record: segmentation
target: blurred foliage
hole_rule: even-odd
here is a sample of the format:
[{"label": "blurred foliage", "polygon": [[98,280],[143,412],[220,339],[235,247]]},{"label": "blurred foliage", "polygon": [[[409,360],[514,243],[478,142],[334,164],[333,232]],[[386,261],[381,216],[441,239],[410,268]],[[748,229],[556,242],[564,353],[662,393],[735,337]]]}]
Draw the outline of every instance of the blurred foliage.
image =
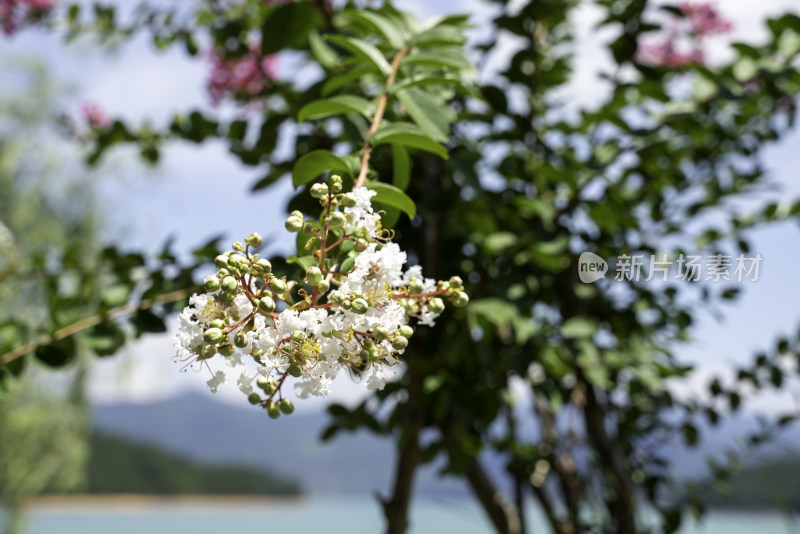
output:
[{"label": "blurred foliage", "polygon": [[[255,192],[298,173],[296,161],[313,170],[294,182],[307,188],[316,172],[349,165],[326,156],[321,163],[313,151],[362,144],[367,124],[352,102],[336,103],[335,112],[356,111],[307,126],[295,120],[309,104],[331,94],[369,93],[386,59],[399,44],[408,43],[417,64],[435,69],[406,100],[392,92],[385,116],[391,121],[411,120],[431,138],[445,140],[440,120],[456,125],[446,161],[409,142],[400,149],[374,145],[375,177],[406,191],[420,216],[412,221],[386,210],[400,243],[434,277],[458,272],[468,283],[470,307],[441,317],[437,330],[418,333],[401,378],[354,409],[332,405],[329,438],[340,431],[365,429],[395,437],[399,449],[392,495],[383,502],[391,532],[405,532],[415,469],[425,462],[444,461],[444,474],[464,477],[499,532],[521,532],[525,499],[532,495],[545,512],[553,532],[675,532],[687,513],[703,513],[700,491],[683,491],[672,475],[664,447],[680,435],[690,448],[702,442],[702,430],[742,409],[746,391],[785,387],[788,361],[798,359],[800,336],[776,340],[774,351],[737,370],[737,380],[711,380],[708,394],[687,398],[672,395],[667,384],[687,378],[692,368],[677,363],[672,352],[689,337],[696,316],[737,298],[738,288],[728,284],[605,282],[584,286],[577,279],[577,256],[587,250],[607,258],[623,253],[748,254],[750,230],[800,215],[800,203],[761,203],[757,194],[766,182],[762,151],[794,125],[799,79],[800,18],[790,14],[768,20],[769,37],[763,44],[734,43],[732,58],[724,63],[667,68],[637,63],[636,51],[643,36],[663,29],[654,3],[643,0],[596,0],[609,40],[602,45],[614,64],[597,77],[594,105],[584,108],[564,100],[564,86],[573,79],[574,1],[533,1],[514,6],[495,0],[491,35],[475,47],[472,59],[490,71],[476,93],[468,88],[444,95],[434,82],[464,60],[434,48],[446,47],[453,34],[443,30],[414,45],[399,31],[411,18],[388,5],[375,9],[334,6],[325,1],[273,4],[252,0],[231,3],[201,2],[180,9],[142,5],[129,20],[122,20],[112,7],[68,8],[68,36],[93,35],[113,43],[140,32],[148,34],[159,49],[180,45],[193,56],[205,42],[226,58],[244,57],[259,42],[263,55],[293,48],[321,74],[313,81],[278,76],[258,95],[232,94],[234,100],[248,103],[235,118],[203,110],[187,110],[165,124],[136,126],[117,121],[95,132],[91,163],[117,143],[136,143],[145,159],[157,162],[163,141],[181,139],[198,144],[217,137],[227,142],[233,158],[264,170]],[[504,457],[515,504],[503,499],[479,456],[492,449]],[[750,435],[750,445],[759,445],[795,418],[790,412]],[[347,32],[379,50],[323,38],[332,30]],[[731,450],[732,457],[713,464],[714,477],[723,479],[742,451]],[[456,99],[430,122],[429,98]],[[488,60],[507,39],[516,45],[507,61]],[[510,384],[524,384],[532,403],[516,404]],[[111,265],[143,265],[143,258],[110,255]],[[535,439],[517,433],[530,420],[538,427]],[[36,354],[45,361],[66,361],[70,346],[57,355]],[[294,149],[288,157],[275,151],[279,138]],[[644,518],[642,503],[659,512],[657,520]],[[3,345],[7,350],[23,341],[18,333]],[[124,269],[110,271],[131,288]],[[303,190],[288,207],[302,209]],[[351,52],[352,60],[338,60],[341,49]],[[156,292],[176,285],[163,279]]]}]

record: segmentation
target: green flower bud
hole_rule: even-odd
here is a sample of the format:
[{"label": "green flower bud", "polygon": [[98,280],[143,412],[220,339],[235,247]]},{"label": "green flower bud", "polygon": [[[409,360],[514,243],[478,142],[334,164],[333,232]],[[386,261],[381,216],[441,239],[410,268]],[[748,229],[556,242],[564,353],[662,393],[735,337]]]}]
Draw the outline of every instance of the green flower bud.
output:
[{"label": "green flower bud", "polygon": [[217,291],[220,287],[220,279],[213,275],[206,278],[204,282],[204,287],[207,292],[213,292]]},{"label": "green flower bud", "polygon": [[284,293],[288,288],[286,282],[280,279],[275,278],[271,280],[270,285],[271,288],[275,293],[280,294]]},{"label": "green flower bud", "polygon": [[353,234],[356,238],[366,239],[368,237],[368,233],[367,229],[363,225],[359,225],[354,229]]},{"label": "green flower bud", "polygon": [[379,326],[372,330],[374,337],[375,341],[380,342],[388,338],[390,334],[385,327]]},{"label": "green flower bud", "polygon": [[303,229],[304,225],[303,219],[297,217],[291,216],[285,220],[285,227],[287,231],[294,233],[300,232]]},{"label": "green flower bud", "polygon": [[251,233],[245,240],[246,244],[252,247],[258,247],[262,245],[263,240],[261,235],[257,233]]},{"label": "green flower bud", "polygon": [[222,291],[227,292],[235,292],[238,288],[238,281],[232,276],[226,276],[222,281],[221,285]]},{"label": "green flower bud", "polygon": [[296,343],[302,342],[306,337],[305,333],[303,331],[299,330],[294,330],[296,331],[293,331],[291,336],[292,340]]},{"label": "green flower bud", "polygon": [[456,294],[452,296],[451,300],[454,305],[458,307],[462,307],[467,305],[469,301],[469,296],[465,292],[461,291],[456,293]]},{"label": "green flower bud", "polygon": [[355,241],[354,245],[354,249],[359,253],[364,251],[368,248],[369,244],[365,239],[360,238]]},{"label": "green flower bud", "polygon": [[330,288],[330,282],[327,280],[322,280],[316,284],[315,288],[319,293],[323,293],[327,292]]},{"label": "green flower bud", "polygon": [[234,354],[235,350],[234,346],[229,344],[225,344],[227,345],[220,346],[219,349],[219,353],[225,357],[230,356]]},{"label": "green flower bud", "polygon": [[463,283],[462,279],[458,276],[452,276],[449,281],[451,287],[458,289],[464,288],[463,287]]},{"label": "green flower bud", "polygon": [[244,260],[241,255],[236,254],[232,255],[228,258],[228,266],[236,270],[242,270],[244,267]]},{"label": "green flower bud", "polygon": [[342,205],[348,208],[356,207],[357,201],[356,196],[351,193],[346,193],[341,197],[341,201]]},{"label": "green flower bud", "polygon": [[328,194],[328,186],[323,183],[316,183],[311,187],[310,192],[311,196],[318,199]]},{"label": "green flower bud", "polygon": [[341,291],[335,290],[328,295],[328,301],[340,307],[345,301],[345,296]]},{"label": "green flower bud", "polygon": [[238,332],[234,337],[234,343],[236,347],[243,348],[247,346],[249,341],[247,335],[243,332]]},{"label": "green flower bud", "polygon": [[392,338],[391,342],[393,349],[397,350],[401,350],[405,349],[408,345],[408,340],[405,336],[397,335]]},{"label": "green flower bud", "polygon": [[299,210],[293,210],[290,214],[290,216],[302,219],[304,218],[304,214]]},{"label": "green flower bud", "polygon": [[271,400],[266,406],[267,412],[270,418],[275,419],[279,418],[281,414],[280,408],[279,408],[278,404]]},{"label": "green flower bud", "polygon": [[433,297],[428,302],[428,308],[432,313],[439,314],[443,312],[445,308],[444,302],[439,297]]},{"label": "green flower bud", "polygon": [[216,344],[224,340],[225,336],[221,329],[217,328],[209,328],[204,332],[203,336],[205,342],[212,344]]},{"label": "green flower bud", "polygon": [[259,376],[256,383],[259,388],[263,390],[266,394],[271,395],[277,390],[277,383],[273,380],[263,377]]},{"label": "green flower bud", "polygon": [[291,363],[293,364],[290,364],[287,370],[289,375],[294,376],[292,377],[298,378],[303,375],[302,374],[302,370],[300,366],[296,363]]},{"label": "green flower bud", "polygon": [[225,326],[225,322],[221,319],[216,319],[212,321],[211,321],[209,325],[210,329],[211,328],[223,329]]},{"label": "green flower bud", "polygon": [[242,243],[237,241],[233,243],[232,248],[233,250],[238,251],[240,252],[244,250],[244,247]]},{"label": "green flower bud", "polygon": [[273,299],[269,297],[264,297],[258,301],[258,308],[265,313],[272,313],[275,309],[276,305]]},{"label": "green flower bud", "polygon": [[228,257],[224,255],[218,255],[214,260],[214,264],[219,270],[228,266]]},{"label": "green flower bud", "polygon": [[290,399],[282,399],[279,404],[280,411],[284,414],[289,415],[293,413],[294,409],[293,404]]},{"label": "green flower bud", "polygon": [[331,227],[336,228],[340,228],[346,224],[346,218],[344,214],[338,211],[331,213],[328,217],[328,222]]},{"label": "green flower bud", "polygon": [[253,392],[248,397],[248,401],[253,405],[257,405],[261,403],[262,401],[261,397],[257,393]]},{"label": "green flower bud", "polygon": [[360,314],[364,314],[368,309],[368,304],[365,300],[361,298],[357,298],[351,302],[350,310],[355,313]]},{"label": "green flower bud", "polygon": [[306,275],[306,279],[310,285],[314,286],[323,279],[323,275],[319,267],[314,266],[307,268]]},{"label": "green flower bud", "polygon": [[261,272],[266,273],[270,273],[272,267],[270,261],[266,259],[259,259],[256,264],[256,265]]},{"label": "green flower bud", "polygon": [[198,355],[198,360],[205,360],[210,358],[216,354],[217,350],[214,345],[203,345],[200,349]]},{"label": "green flower bud", "polygon": [[437,285],[437,289],[444,291],[449,291],[450,290],[450,286],[449,282],[445,281],[439,281]]},{"label": "green flower bud", "polygon": [[220,302],[224,304],[228,304],[232,302],[235,298],[236,294],[233,292],[231,292],[224,291],[219,294],[219,298]]},{"label": "green flower bud", "polygon": [[424,285],[423,281],[417,278],[412,278],[410,282],[408,287],[409,293],[414,294],[421,294],[424,290]]},{"label": "green flower bud", "polygon": [[414,333],[414,332],[413,328],[409,325],[402,325],[397,331],[398,334],[406,338],[410,338]]}]

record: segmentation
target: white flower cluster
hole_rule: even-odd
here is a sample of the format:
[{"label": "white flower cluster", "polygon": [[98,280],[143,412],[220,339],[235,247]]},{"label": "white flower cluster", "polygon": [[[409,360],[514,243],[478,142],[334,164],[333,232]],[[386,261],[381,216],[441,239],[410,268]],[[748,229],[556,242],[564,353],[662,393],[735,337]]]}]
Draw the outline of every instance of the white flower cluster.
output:
[{"label": "white flower cluster", "polygon": [[[391,375],[386,369],[397,364],[414,330],[408,323],[412,317],[421,325],[431,326],[445,307],[440,296],[448,296],[457,306],[467,303],[461,282],[456,276],[445,282],[424,279],[419,265],[403,271],[407,254],[382,234],[379,215],[372,208],[371,199],[375,192],[360,187],[346,198],[326,190],[317,196],[328,209],[319,226],[309,230],[323,236],[314,257],[320,263],[306,268],[305,286],[272,275],[270,263],[249,253],[249,247],[261,245],[261,237],[254,233],[246,240],[248,248],[236,242],[233,251],[217,258],[218,273],[206,280],[206,293],[194,295],[179,317],[180,327],[174,339],[177,361],[206,362],[218,353],[224,357],[230,372],[218,370],[207,383],[213,392],[225,382],[235,382],[252,403],[263,405],[273,417],[292,411],[291,403],[282,397],[281,388],[287,378],[294,377],[298,397],[328,396],[332,381],[346,369],[362,377],[369,389],[382,389]],[[328,231],[339,237],[338,242],[353,242],[338,257],[328,241]],[[294,212],[287,222],[287,228],[305,226],[290,220],[300,216]],[[346,258],[350,259],[347,273],[338,271]],[[251,357],[255,364],[246,364],[241,354]],[[293,297],[293,289],[302,300]],[[343,211],[335,211],[341,203]]]}]

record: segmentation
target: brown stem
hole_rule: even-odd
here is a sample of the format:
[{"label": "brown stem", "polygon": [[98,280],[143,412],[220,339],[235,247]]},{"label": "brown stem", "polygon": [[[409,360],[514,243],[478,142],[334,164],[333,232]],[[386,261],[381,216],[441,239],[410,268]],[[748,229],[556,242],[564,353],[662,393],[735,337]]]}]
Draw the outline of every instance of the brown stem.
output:
[{"label": "brown stem", "polygon": [[404,46],[395,55],[391,63],[391,71],[387,78],[376,107],[376,110],[373,116],[370,127],[365,137],[360,165],[360,170],[357,178],[354,184],[353,189],[361,187],[365,184],[368,170],[371,153],[370,138],[378,129],[383,119],[383,117],[388,100],[388,88],[395,80],[402,59],[409,51],[409,46]]},{"label": "brown stem", "polygon": [[186,288],[167,293],[153,299],[146,299],[136,304],[129,304],[114,308],[104,313],[85,318],[55,331],[52,335],[43,336],[38,339],[25,344],[0,356],[0,364],[5,365],[39,348],[76,334],[82,331],[100,324],[105,321],[141,310],[149,309],[156,304],[164,304],[178,301],[192,294],[196,288]]},{"label": "brown stem", "polygon": [[479,460],[473,456],[467,462],[465,469],[465,475],[471,488],[487,513],[496,530],[500,534],[520,534],[522,530],[520,515],[511,502],[506,499],[504,495],[497,490]]},{"label": "brown stem", "polygon": [[607,432],[605,407],[598,401],[595,389],[584,377],[579,376],[579,385],[583,386],[585,397],[585,406],[583,411],[587,435],[599,457],[600,463],[608,470],[612,484],[612,496],[608,498],[607,504],[611,518],[616,522],[616,531],[620,534],[636,534],[636,502],[635,493],[630,474],[619,451],[618,446]]},{"label": "brown stem", "polygon": [[417,405],[422,389],[423,376],[413,366],[409,366],[408,399],[403,407],[402,424],[403,429],[397,448],[399,456],[396,463],[393,492],[390,500],[379,497],[387,522],[387,534],[405,534],[409,526],[408,514],[416,469],[420,460],[419,436],[422,425],[422,413]]}]

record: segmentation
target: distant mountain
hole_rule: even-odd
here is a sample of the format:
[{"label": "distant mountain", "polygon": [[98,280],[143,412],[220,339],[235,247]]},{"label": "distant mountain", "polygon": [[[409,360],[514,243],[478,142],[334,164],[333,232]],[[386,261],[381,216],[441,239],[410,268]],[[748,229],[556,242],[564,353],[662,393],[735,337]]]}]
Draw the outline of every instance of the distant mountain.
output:
[{"label": "distant mountain", "polygon": [[[299,480],[305,491],[318,494],[385,492],[390,487],[395,455],[391,441],[363,432],[355,434],[341,433],[331,442],[321,444],[319,436],[328,423],[326,414],[295,414],[275,420],[268,419],[262,411],[248,406],[237,407],[215,401],[211,395],[191,394],[165,401],[149,404],[97,405],[94,410],[94,425],[99,430],[155,444],[194,460],[247,464],[261,467],[268,472]],[[698,479],[707,475],[706,460],[710,457],[720,458],[758,426],[755,418],[741,416],[715,428],[699,427],[702,443],[700,449],[688,450],[679,437],[660,445],[660,453],[672,462],[673,476],[684,479]],[[459,479],[436,477],[437,466],[426,466],[420,473],[416,486],[422,494],[465,494],[470,492]],[[795,425],[780,435],[775,442],[748,455],[752,463],[762,462],[780,453],[795,451],[800,441],[800,426]],[[484,457],[488,470],[496,476],[503,472],[503,459],[498,455]],[[520,433],[527,439],[536,440],[537,430],[534,423],[526,419]]]},{"label": "distant mountain", "polygon": [[[269,419],[262,410],[246,406],[238,407],[214,401],[212,395],[190,394],[161,402],[146,404],[112,404],[95,406],[93,412],[94,427],[99,431],[157,445],[187,458],[207,462],[221,462],[254,465],[262,468],[267,472],[298,480],[306,492],[320,494],[385,492],[390,486],[394,457],[392,442],[364,433],[353,434],[341,433],[329,443],[320,443],[319,436],[327,424],[327,415],[298,413],[275,420]],[[420,472],[419,487],[423,493],[462,494],[465,490],[462,483],[453,479],[438,479],[433,467],[427,467]]]},{"label": "distant mountain", "polygon": [[239,464],[205,464],[167,452],[155,446],[135,442],[127,439],[94,432],[91,439],[91,455],[89,461],[86,492],[90,494],[154,494],[158,495],[181,494],[215,494],[298,495],[301,489],[298,484],[282,477],[276,477],[261,469],[255,469]]}]

